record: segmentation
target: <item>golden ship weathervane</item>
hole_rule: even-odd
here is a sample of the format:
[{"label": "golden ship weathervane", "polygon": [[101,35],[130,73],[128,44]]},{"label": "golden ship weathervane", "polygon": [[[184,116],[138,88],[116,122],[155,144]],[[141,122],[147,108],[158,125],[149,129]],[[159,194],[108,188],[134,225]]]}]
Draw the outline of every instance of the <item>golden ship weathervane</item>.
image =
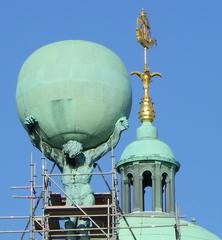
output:
[{"label": "golden ship weathervane", "polygon": [[147,64],[147,50],[155,44],[156,44],[156,40],[152,39],[151,37],[150,30],[150,26],[145,11],[142,9],[140,14],[137,20],[136,36],[137,40],[142,46],[144,49],[144,70],[143,72],[139,72],[135,71],[130,74],[132,75],[136,75],[141,79],[143,86],[144,91],[144,95],[140,103],[140,110],[139,117],[141,122],[148,121],[153,122],[153,121],[155,117],[155,113],[152,100],[150,96],[149,95],[149,88],[151,81],[152,77],[158,76],[161,77],[161,74],[157,72],[153,73],[150,72],[148,67]]}]

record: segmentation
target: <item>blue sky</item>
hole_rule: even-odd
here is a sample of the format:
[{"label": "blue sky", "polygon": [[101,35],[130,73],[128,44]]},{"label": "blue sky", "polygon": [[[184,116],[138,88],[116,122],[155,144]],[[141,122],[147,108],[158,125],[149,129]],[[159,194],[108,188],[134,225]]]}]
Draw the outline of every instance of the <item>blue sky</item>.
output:
[{"label": "blue sky", "polygon": [[[29,157],[32,150],[36,159],[40,157],[38,152],[34,150],[18,119],[15,102],[16,81],[20,69],[24,61],[33,51],[46,44],[64,39],[80,39],[92,41],[102,44],[111,49],[123,60],[128,71],[141,70],[143,65],[142,50],[135,41],[135,21],[142,6],[147,11],[152,28],[152,36],[158,40],[158,45],[151,50],[149,56],[150,67],[152,71],[158,71],[162,73],[164,79],[154,79],[151,91],[157,115],[155,125],[158,129],[160,139],[166,142],[172,149],[177,159],[182,165],[180,171],[176,177],[176,195],[181,214],[189,219],[195,217],[198,223],[221,237],[222,207],[221,171],[222,167],[221,151],[222,147],[221,134],[222,111],[221,107],[222,93],[221,73],[222,63],[222,16],[221,12],[222,4],[220,0],[207,1],[199,0],[177,0],[163,1],[159,0],[109,1],[95,0],[91,1],[55,0],[41,0],[37,1],[23,0],[17,1],[7,0],[0,0],[0,27],[1,31],[0,44],[0,102],[1,116],[0,120],[1,132],[1,201],[0,215],[6,215],[27,214],[28,208],[25,200],[15,200],[11,199],[12,192],[9,188],[14,185],[26,185],[29,178]],[[130,129],[124,134],[115,152],[118,159],[126,145],[135,139],[136,128],[140,125],[137,116],[142,89],[139,81],[135,78],[131,78],[133,94],[133,105],[129,121]],[[103,164],[106,169],[108,160],[104,159]],[[0,235],[0,240],[5,237]]]}]

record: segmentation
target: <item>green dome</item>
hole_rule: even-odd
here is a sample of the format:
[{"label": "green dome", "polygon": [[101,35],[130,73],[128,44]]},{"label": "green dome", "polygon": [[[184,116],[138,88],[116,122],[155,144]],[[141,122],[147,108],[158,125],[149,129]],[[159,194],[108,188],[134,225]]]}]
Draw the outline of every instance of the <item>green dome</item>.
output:
[{"label": "green dome", "polygon": [[[127,221],[131,228],[137,240],[147,240],[145,239],[154,240],[172,240],[176,239],[175,234],[175,218],[168,215],[161,214],[157,215],[150,213],[142,213],[138,214],[137,213],[126,216]],[[180,224],[181,240],[220,240],[218,237],[207,230],[193,223],[184,220],[180,220]],[[119,229],[118,234],[120,240],[134,240],[129,230],[126,223],[123,218],[121,218],[118,225]]]},{"label": "green dome", "polygon": [[132,142],[126,147],[121,156],[120,160],[117,164],[118,169],[121,165],[139,161],[161,161],[176,164],[177,168],[178,169],[180,165],[179,164],[175,159],[175,158],[171,150],[168,145],[158,139],[157,136],[156,128],[149,122],[144,122],[141,126],[141,127],[137,129],[137,140]]},{"label": "green dome", "polygon": [[131,89],[127,72],[121,60],[110,50],[105,47],[95,43],[77,40],[69,40],[52,43],[43,47],[34,52],[26,61],[22,67],[18,79],[16,97],[17,109],[22,125],[26,116],[31,115],[37,119],[42,130],[41,133],[43,139],[52,145],[59,148],[66,142],[72,139],[83,143],[84,148],[89,148],[94,147],[107,140],[114,128],[115,123],[119,118],[124,116],[128,117],[131,109]]}]

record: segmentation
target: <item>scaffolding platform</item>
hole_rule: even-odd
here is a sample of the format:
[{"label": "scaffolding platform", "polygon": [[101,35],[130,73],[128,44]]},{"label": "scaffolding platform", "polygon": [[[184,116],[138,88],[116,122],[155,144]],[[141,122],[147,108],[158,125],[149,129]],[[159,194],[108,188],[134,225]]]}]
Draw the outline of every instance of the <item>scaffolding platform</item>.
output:
[{"label": "scaffolding platform", "polygon": [[[24,230],[19,229],[15,230],[6,230],[0,231],[3,234],[15,234],[16,239],[25,240],[25,239],[34,240],[65,240],[69,236],[74,236],[78,238],[82,236],[88,236],[92,239],[109,239],[116,240],[116,234],[117,204],[117,185],[115,163],[115,159],[112,151],[111,161],[112,159],[112,170],[104,173],[98,165],[98,172],[89,173],[89,175],[101,176],[108,189],[108,192],[94,193],[95,202],[94,205],[86,206],[79,205],[73,201],[71,206],[66,206],[66,199],[72,200],[67,194],[57,181],[57,177],[64,175],[61,173],[53,173],[55,165],[52,165],[51,171],[48,171],[46,165],[46,158],[42,154],[41,180],[40,184],[36,185],[36,164],[34,163],[31,155],[30,171],[31,173],[29,186],[22,186],[12,187],[12,189],[17,190],[21,189],[29,191],[29,194],[24,196],[17,195],[13,195],[14,198],[22,198],[30,200],[30,214],[25,216],[6,216],[5,219],[20,219],[24,221]],[[77,218],[77,221],[86,220],[89,226],[81,225],[81,223],[73,228],[66,228],[67,222],[73,219],[71,218]],[[106,176],[109,176],[111,187],[106,179]],[[77,173],[80,175],[86,175],[86,173]]]},{"label": "scaffolding platform", "polygon": [[[95,223],[107,234],[111,232],[110,225],[111,221],[112,207],[111,203],[112,199],[112,195],[109,193],[94,193],[95,199],[95,205],[87,206],[81,206],[77,207],[73,206],[65,206],[65,197],[60,194],[56,193],[51,193],[49,199],[50,205],[44,208],[44,215],[47,216],[48,221],[48,225],[49,239],[61,239],[61,236],[65,236],[66,232],[60,226],[60,221],[68,219],[72,217],[77,217],[80,219],[87,219],[89,215]],[[101,231],[93,223],[92,226],[89,230],[89,236],[99,238],[104,238],[104,234],[101,234]],[[35,230],[39,231],[43,230],[43,223],[42,219],[36,218],[34,222],[35,224]]]}]

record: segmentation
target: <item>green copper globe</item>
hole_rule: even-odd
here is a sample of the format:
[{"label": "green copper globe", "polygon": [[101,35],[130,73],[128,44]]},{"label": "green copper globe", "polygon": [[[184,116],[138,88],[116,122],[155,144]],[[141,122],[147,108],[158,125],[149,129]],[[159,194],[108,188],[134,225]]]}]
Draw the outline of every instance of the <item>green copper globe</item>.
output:
[{"label": "green copper globe", "polygon": [[94,147],[107,140],[112,132],[114,128],[115,123],[119,118],[124,116],[128,117],[131,109],[131,89],[126,69],[120,59],[110,50],[105,47],[95,43],[77,40],[68,40],[53,43],[45,46],[34,52],[25,62],[20,72],[17,85],[16,100],[19,117],[22,124],[27,116],[32,115],[39,123],[42,138],[50,144],[55,147],[61,148],[63,144],[69,140],[76,140],[82,143],[85,149]]}]

